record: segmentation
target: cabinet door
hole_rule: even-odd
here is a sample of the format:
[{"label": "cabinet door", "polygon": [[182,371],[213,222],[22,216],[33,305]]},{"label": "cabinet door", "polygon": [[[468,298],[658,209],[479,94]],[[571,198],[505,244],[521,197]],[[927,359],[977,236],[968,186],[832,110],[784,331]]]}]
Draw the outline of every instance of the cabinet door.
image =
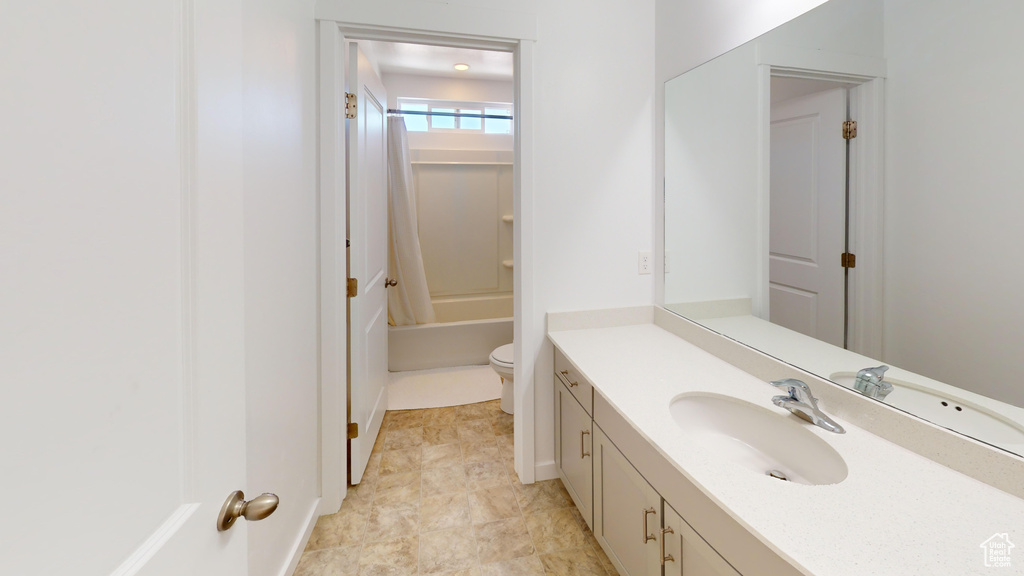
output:
[{"label": "cabinet door", "polygon": [[664,506],[664,528],[661,532],[665,545],[665,576],[740,576],[738,572],[727,562],[666,502]]},{"label": "cabinet door", "polygon": [[590,416],[563,384],[556,384],[556,459],[561,479],[589,526],[593,529],[593,457],[592,421]]},{"label": "cabinet door", "polygon": [[653,576],[661,574],[659,554],[660,528],[662,524],[661,511],[661,498],[656,492],[595,424],[594,431],[594,534],[621,576]]}]

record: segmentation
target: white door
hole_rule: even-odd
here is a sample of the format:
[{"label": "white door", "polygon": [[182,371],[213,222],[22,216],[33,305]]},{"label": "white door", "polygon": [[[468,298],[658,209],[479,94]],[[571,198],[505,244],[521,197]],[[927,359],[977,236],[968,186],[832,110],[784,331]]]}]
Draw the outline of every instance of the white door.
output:
[{"label": "white door", "polygon": [[845,141],[842,136],[842,124],[846,119],[846,89],[836,89],[773,104],[771,114],[770,149],[770,238],[769,299],[770,321],[841,347],[844,343],[844,272],[840,260],[845,247]]},{"label": "white door", "polygon": [[358,436],[351,441],[350,460],[351,483],[359,483],[367,464],[387,406],[387,302],[385,282],[388,262],[386,96],[384,86],[356,42],[349,47],[348,78],[349,91],[357,96],[357,118],[349,121],[347,150],[349,155],[349,209],[350,277],[358,280],[358,294],[350,300],[350,318],[351,373],[350,380],[351,409],[350,422],[358,425]]},{"label": "white door", "polygon": [[245,487],[246,422],[243,341],[242,207],[237,73],[242,67],[230,35],[210,34],[191,43],[193,27],[228,28],[217,10],[199,8],[184,22],[180,1],[107,1],[101,9],[48,0],[6,3],[0,23],[0,115],[0,391],[0,483],[6,496],[0,530],[0,575],[241,575],[246,574],[247,528],[245,520],[228,532],[217,532],[214,521],[228,493]]}]

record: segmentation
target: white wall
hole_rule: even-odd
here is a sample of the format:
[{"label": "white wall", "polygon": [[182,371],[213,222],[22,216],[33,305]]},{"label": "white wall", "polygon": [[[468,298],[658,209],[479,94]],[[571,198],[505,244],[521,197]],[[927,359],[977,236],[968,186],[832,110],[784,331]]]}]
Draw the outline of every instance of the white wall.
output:
[{"label": "white wall", "polygon": [[[654,0],[567,0],[544,3],[537,9],[541,36],[536,46],[535,191],[535,310],[537,326],[543,329],[545,312],[642,305],[652,303],[653,275],[637,275],[637,250],[652,250],[651,222],[653,203],[654,10]],[[553,351],[541,332],[533,336],[539,344],[534,385],[536,413],[536,457],[540,478],[553,475]]]},{"label": "white wall", "polygon": [[274,491],[282,501],[274,516],[249,528],[249,575],[281,575],[302,536],[318,498],[318,385],[316,133],[316,33],[312,0],[259,0],[244,3],[243,29],[244,134],[245,344],[247,392],[247,497]]},{"label": "white wall", "polygon": [[[382,79],[387,91],[389,108],[398,109],[397,98],[403,97],[461,101],[488,102],[503,102],[512,103],[514,98],[514,85],[512,81],[477,80],[423,76],[406,74],[385,74]],[[409,132],[410,149],[475,150],[513,150],[513,135],[474,133],[431,132]]]},{"label": "white wall", "polygon": [[1024,119],[1018,102],[1024,87],[1019,71],[1021,48],[1019,25],[1024,19],[1024,3],[1011,0],[986,0],[967,4],[953,0],[909,0],[886,3],[886,40],[889,75],[887,85],[885,251],[885,361],[1018,406],[1024,406],[1024,386],[1018,384],[1022,370],[1020,343],[1024,341],[1024,323],[1020,312],[1024,270],[1018,265],[1024,200],[1024,173],[1020,169],[1020,153],[1024,148]]},{"label": "white wall", "polygon": [[756,296],[758,228],[759,146],[760,97],[756,43],[748,43],[667,83],[665,87],[665,249],[670,266],[664,276],[666,304],[752,297]]}]

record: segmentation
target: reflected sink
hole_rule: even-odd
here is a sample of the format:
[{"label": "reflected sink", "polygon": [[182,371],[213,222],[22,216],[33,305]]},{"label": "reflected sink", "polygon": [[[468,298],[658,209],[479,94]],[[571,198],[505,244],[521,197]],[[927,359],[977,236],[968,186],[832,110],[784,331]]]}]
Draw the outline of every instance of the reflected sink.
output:
[{"label": "reflected sink", "polygon": [[[893,391],[882,401],[891,406],[906,411],[937,425],[954,430],[968,436],[998,446],[1009,447],[1017,452],[1024,443],[1024,426],[1020,423],[1014,422],[983,407],[958,397],[940,392],[926,386],[885,376],[884,380],[893,385]],[[853,389],[856,376],[854,372],[839,372],[831,375],[830,380],[845,387]]]},{"label": "reflected sink", "polygon": [[808,425],[793,417],[780,415],[768,409],[723,395],[703,393],[688,393],[677,397],[670,403],[670,411],[677,424],[695,445],[707,450],[720,459],[729,461],[755,473],[764,475],[773,470],[781,472],[791,482],[810,485],[835,484],[845,479],[848,473],[845,461],[829,444],[808,429]]}]

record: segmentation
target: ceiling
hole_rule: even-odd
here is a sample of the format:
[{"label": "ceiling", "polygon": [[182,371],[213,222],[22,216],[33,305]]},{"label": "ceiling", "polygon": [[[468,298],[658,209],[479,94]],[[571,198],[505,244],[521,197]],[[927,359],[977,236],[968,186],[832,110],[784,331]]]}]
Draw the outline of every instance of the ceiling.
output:
[{"label": "ceiling", "polygon": [[[512,53],[403,43],[361,40],[357,42],[369,58],[377,62],[383,74],[411,74],[443,77],[509,81],[513,81],[513,57]],[[470,66],[469,70],[461,72],[453,69],[455,63],[464,63]]]}]

